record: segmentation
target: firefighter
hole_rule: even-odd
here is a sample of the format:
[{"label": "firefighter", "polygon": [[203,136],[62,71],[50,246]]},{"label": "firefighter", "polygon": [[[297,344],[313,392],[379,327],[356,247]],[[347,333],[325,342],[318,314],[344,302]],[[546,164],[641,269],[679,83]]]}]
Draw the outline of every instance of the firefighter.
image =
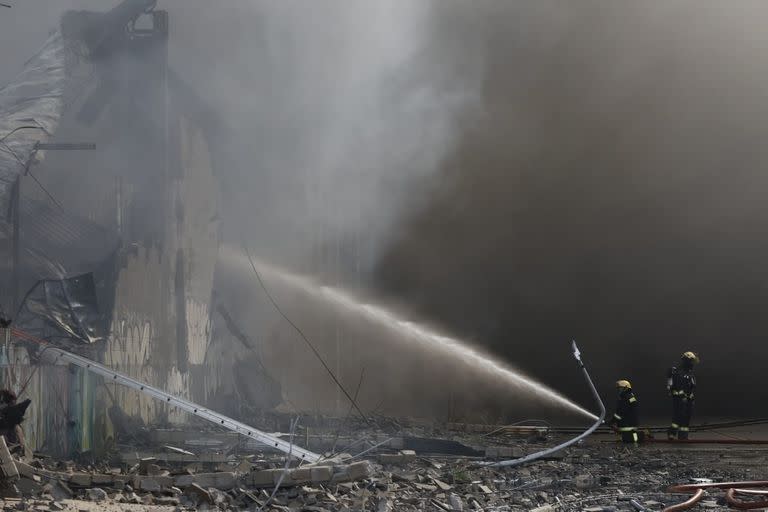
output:
[{"label": "firefighter", "polygon": [[638,432],[638,401],[633,392],[630,382],[626,380],[620,380],[616,382],[618,394],[616,411],[610,421],[610,425],[616,432],[620,434],[621,438],[624,443],[636,443],[640,440]]},{"label": "firefighter", "polygon": [[694,372],[694,366],[699,363],[699,357],[693,352],[687,351],[682,354],[679,367],[673,367],[668,371],[667,389],[672,400],[673,416],[671,424],[668,430],[668,439],[673,440],[688,440],[690,424],[694,402],[696,383]]}]

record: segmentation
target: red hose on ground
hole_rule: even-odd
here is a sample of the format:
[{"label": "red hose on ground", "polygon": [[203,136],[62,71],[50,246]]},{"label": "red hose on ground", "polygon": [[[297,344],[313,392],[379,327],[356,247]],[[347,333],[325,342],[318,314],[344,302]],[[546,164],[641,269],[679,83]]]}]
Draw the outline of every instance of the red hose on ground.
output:
[{"label": "red hose on ground", "polygon": [[739,493],[744,494],[751,494],[768,495],[768,490],[763,491],[746,489],[737,489],[733,488],[726,491],[726,501],[731,507],[743,510],[759,509],[768,508],[768,500],[764,499],[759,501],[746,501],[740,500],[735,497],[735,494]]},{"label": "red hose on ground", "polygon": [[768,487],[768,481],[740,481],[738,482],[722,482],[687,484],[681,484],[672,486],[668,488],[668,492],[675,493],[688,493],[700,489],[713,489],[711,488],[724,489],[739,488],[748,489]]},{"label": "red hose on ground", "polygon": [[735,489],[738,493],[742,494],[757,495],[768,495],[768,489]]},{"label": "red hose on ground", "polygon": [[704,489],[698,489],[693,495],[693,496],[686,501],[666,508],[662,512],[674,512],[688,509],[692,507],[701,500],[704,494]]},{"label": "red hose on ground", "polygon": [[756,445],[768,444],[768,440],[729,439],[699,439],[679,440],[657,439],[650,439],[646,438],[643,442],[645,443],[664,444],[675,444],[679,445],[694,444],[733,444]]},{"label": "red hose on ground", "polygon": [[682,484],[669,487],[667,491],[671,493],[694,493],[690,499],[682,503],[665,508],[663,512],[673,512],[690,509],[703,498],[705,489],[719,489],[726,490],[726,500],[732,507],[745,510],[763,508],[768,507],[768,500],[756,501],[746,501],[735,499],[735,493],[756,494],[764,495],[768,493],[768,489],[764,490],[754,490],[758,488],[768,487],[768,481],[742,481],[738,482],[704,483],[698,484]]}]

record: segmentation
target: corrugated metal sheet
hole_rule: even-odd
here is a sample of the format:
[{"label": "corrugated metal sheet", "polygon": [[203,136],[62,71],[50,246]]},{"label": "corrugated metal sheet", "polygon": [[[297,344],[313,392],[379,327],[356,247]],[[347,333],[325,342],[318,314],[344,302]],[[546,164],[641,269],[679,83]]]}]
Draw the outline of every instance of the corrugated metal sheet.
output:
[{"label": "corrugated metal sheet", "polygon": [[26,334],[61,345],[92,343],[106,339],[106,319],[99,309],[96,296],[96,290],[92,273],[61,280],[41,280],[27,293],[14,321],[14,326]]},{"label": "corrugated metal sheet", "polygon": [[72,214],[46,202],[25,198],[21,203],[21,231],[20,235],[25,271],[31,278],[38,279],[60,278],[92,271],[114,253],[119,243],[119,236],[114,230],[101,226],[86,219]]},{"label": "corrugated metal sheet", "polygon": [[66,69],[66,42],[59,31],[51,35],[40,51],[27,62],[23,70],[11,84],[0,89],[0,218],[7,218],[13,185],[33,152],[37,142],[43,140],[55,132],[60,119],[67,79]]}]

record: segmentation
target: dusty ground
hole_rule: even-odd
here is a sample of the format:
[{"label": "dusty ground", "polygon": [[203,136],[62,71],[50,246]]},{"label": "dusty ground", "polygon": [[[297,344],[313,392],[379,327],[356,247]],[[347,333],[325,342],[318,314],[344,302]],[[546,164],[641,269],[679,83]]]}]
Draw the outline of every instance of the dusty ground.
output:
[{"label": "dusty ground", "polygon": [[[255,485],[257,475],[267,470],[282,473],[283,459],[281,455],[221,447],[208,454],[222,456],[214,471],[236,474],[236,482],[224,489],[206,488],[206,499],[201,499],[200,491],[168,485],[151,492],[135,490],[128,484],[70,488],[73,500],[58,494],[43,482],[20,499],[5,499],[4,510],[121,510],[142,511],[159,510],[260,510],[288,512],[415,511],[456,511],[481,510],[489,512],[536,510],[540,512],[563,511],[621,511],[638,510],[659,511],[688,497],[665,492],[670,485],[704,479],[713,481],[754,480],[768,478],[768,445],[691,444],[685,446],[649,443],[638,447],[629,447],[616,443],[611,434],[600,434],[551,458],[512,469],[482,467],[490,459],[485,456],[458,456],[424,452],[402,454],[397,448],[385,445],[358,458],[370,461],[370,472],[349,481],[292,483],[287,478],[271,499],[274,485]],[[423,439],[451,439],[475,449],[514,450],[516,456],[554,445],[571,435],[549,433],[547,439],[529,436],[456,432],[449,429],[405,426],[396,435],[413,435]],[[768,439],[768,428],[760,426],[696,433],[694,439]],[[713,491],[695,509],[728,510],[722,491]],[[193,470],[167,460],[156,461],[154,470],[173,475]],[[367,432],[370,440],[346,450],[353,455],[374,444],[382,432]],[[139,474],[129,461],[122,471],[124,475]],[[199,442],[191,435],[186,449]],[[92,466],[88,470],[95,474],[106,469]],[[309,432],[304,432],[304,441],[313,442]],[[353,428],[348,433],[361,434]]]},{"label": "dusty ground", "polygon": [[49,501],[41,500],[6,500],[3,502],[4,510],[27,510],[50,511],[56,510],[74,512],[151,512],[155,511],[160,512],[169,512],[177,509],[173,506],[152,506],[132,504],[122,504],[103,502],[92,502],[81,500],[66,500],[53,504]]}]

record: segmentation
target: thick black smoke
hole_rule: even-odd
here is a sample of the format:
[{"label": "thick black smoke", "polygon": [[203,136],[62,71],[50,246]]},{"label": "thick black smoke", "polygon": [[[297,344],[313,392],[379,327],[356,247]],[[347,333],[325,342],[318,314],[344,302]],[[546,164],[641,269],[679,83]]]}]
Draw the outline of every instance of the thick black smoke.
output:
[{"label": "thick black smoke", "polygon": [[760,50],[766,36],[751,19],[765,15],[764,6],[742,4],[589,2],[576,9],[561,2],[485,2],[471,6],[491,12],[481,29],[486,59],[483,115],[465,123],[462,140],[444,166],[440,189],[402,226],[378,267],[378,283],[393,296],[407,297],[423,314],[481,342],[548,383],[588,402],[588,392],[567,357],[569,339],[578,339],[607,397],[616,378],[632,380],[647,415],[666,414],[665,372],[684,350],[701,351],[699,414],[761,415],[753,406],[767,397],[762,377],[768,336],[767,221],[765,161],[768,105],[765,100],[766,54]]}]

